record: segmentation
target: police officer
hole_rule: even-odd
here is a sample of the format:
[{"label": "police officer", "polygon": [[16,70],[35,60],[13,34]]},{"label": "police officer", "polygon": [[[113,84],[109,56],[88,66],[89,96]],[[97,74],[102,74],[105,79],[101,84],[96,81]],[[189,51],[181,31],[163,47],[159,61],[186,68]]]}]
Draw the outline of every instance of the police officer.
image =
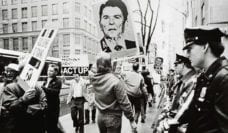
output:
[{"label": "police officer", "polygon": [[[176,54],[176,61],[174,62],[175,66],[175,70],[176,72],[180,77],[176,84],[172,87],[172,88],[174,92],[172,98],[173,99],[171,103],[170,108],[168,115],[168,119],[170,119],[174,118],[174,117],[178,111],[183,105],[186,101],[186,100],[194,86],[194,82],[196,77],[196,73],[195,69],[191,66],[191,64],[190,60],[186,57],[182,55]],[[169,133],[176,133],[178,128],[181,125],[177,124],[175,124],[169,127]],[[162,124],[163,120],[159,123]],[[161,127],[164,128],[166,127]]]},{"label": "police officer", "polygon": [[217,28],[212,29],[194,28],[186,28],[184,32],[187,45],[182,49],[187,51],[188,56],[193,66],[205,70],[197,79],[197,83],[195,89],[195,94],[191,103],[188,110],[182,115],[180,122],[182,123],[187,122],[188,124],[187,133],[228,133],[228,71],[228,60],[224,57],[220,57],[224,50],[224,47],[221,42],[221,37],[225,35]]}]

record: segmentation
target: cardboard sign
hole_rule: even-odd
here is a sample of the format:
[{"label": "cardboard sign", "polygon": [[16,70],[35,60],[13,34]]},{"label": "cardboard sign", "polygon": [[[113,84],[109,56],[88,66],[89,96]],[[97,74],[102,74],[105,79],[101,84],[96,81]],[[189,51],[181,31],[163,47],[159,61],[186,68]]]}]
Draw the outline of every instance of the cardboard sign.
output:
[{"label": "cardboard sign", "polygon": [[66,76],[73,76],[73,74],[78,74],[82,76],[87,76],[88,74],[88,70],[89,64],[88,59],[88,55],[76,55],[78,56],[71,57],[64,59],[63,58],[62,69],[62,74]]},{"label": "cardboard sign", "polygon": [[25,90],[29,89],[34,88],[42,70],[44,66],[47,55],[50,47],[56,35],[58,30],[58,26],[53,24],[54,23],[50,23],[49,26],[47,23],[44,29],[42,29],[40,34],[35,44],[33,49],[28,58],[20,75],[18,81],[19,85]]}]

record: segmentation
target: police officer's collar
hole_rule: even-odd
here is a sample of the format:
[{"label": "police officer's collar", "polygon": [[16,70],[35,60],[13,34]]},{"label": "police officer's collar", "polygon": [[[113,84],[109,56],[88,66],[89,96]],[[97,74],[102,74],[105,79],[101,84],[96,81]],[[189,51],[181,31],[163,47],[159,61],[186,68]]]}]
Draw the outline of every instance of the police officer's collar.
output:
[{"label": "police officer's collar", "polygon": [[213,78],[214,77],[218,70],[221,70],[219,69],[223,66],[222,61],[226,59],[225,57],[221,57],[219,58],[213,63],[212,64],[205,73],[205,77],[209,80]]}]

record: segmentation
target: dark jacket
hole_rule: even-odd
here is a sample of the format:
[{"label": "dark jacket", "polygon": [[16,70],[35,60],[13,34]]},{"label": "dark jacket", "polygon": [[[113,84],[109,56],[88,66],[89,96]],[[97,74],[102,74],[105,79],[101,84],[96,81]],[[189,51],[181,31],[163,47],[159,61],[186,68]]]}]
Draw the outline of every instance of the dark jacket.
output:
[{"label": "dark jacket", "polygon": [[[38,129],[42,128],[40,124],[44,123],[43,122],[43,120],[41,123],[42,117],[42,110],[43,112],[46,106],[46,100],[45,95],[42,89],[38,87],[34,88],[36,89],[36,93],[35,98],[32,99],[26,102],[25,102],[21,99],[25,92],[24,91],[16,82],[12,82],[12,83],[7,84],[4,88],[2,97],[3,99],[2,105],[7,109],[3,111],[2,110],[1,118],[3,122],[5,121],[5,123],[0,123],[2,127],[3,124],[4,126],[4,131],[2,131],[0,126],[0,132],[3,133],[8,131],[12,133],[28,133],[32,131],[36,131],[36,129],[31,127],[38,127],[37,124],[39,124],[39,128],[36,128]],[[34,120],[30,119],[35,117],[40,119],[32,119]],[[40,132],[35,132],[38,133],[42,133]]]},{"label": "dark jacket", "polygon": [[100,111],[115,113],[119,114],[121,115],[123,111],[125,115],[130,121],[133,121],[134,120],[133,113],[129,99],[128,100],[127,94],[125,90],[126,89],[126,85],[112,73],[108,73],[104,74],[98,74],[93,77],[92,78],[92,84],[94,88],[95,98],[95,103],[97,107]]},{"label": "dark jacket", "polygon": [[50,111],[54,110],[53,111],[59,110],[60,99],[59,96],[62,85],[62,81],[56,77],[52,79],[49,84],[47,88],[45,87],[47,82],[48,81],[45,81],[42,87],[44,90],[46,94],[48,107],[49,112]]},{"label": "dark jacket", "polygon": [[187,129],[187,133],[228,133],[228,62],[226,58],[225,57],[221,57],[212,64],[206,72],[201,74],[198,78],[197,80],[197,84],[195,90],[195,94],[188,110],[185,112],[180,121],[183,123],[186,122],[189,124]]}]

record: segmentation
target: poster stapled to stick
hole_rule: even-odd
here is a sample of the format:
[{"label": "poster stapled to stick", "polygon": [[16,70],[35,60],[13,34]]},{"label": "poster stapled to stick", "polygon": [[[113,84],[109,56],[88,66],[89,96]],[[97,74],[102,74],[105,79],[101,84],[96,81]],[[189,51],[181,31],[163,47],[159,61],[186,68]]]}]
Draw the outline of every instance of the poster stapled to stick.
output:
[{"label": "poster stapled to stick", "polygon": [[46,27],[42,29],[40,34],[31,52],[27,58],[26,62],[22,71],[19,77],[18,82],[21,87],[25,90],[32,88],[34,88],[44,66],[46,58],[48,54],[49,49],[57,33],[58,29],[58,25],[53,23],[48,23],[44,26]]}]

